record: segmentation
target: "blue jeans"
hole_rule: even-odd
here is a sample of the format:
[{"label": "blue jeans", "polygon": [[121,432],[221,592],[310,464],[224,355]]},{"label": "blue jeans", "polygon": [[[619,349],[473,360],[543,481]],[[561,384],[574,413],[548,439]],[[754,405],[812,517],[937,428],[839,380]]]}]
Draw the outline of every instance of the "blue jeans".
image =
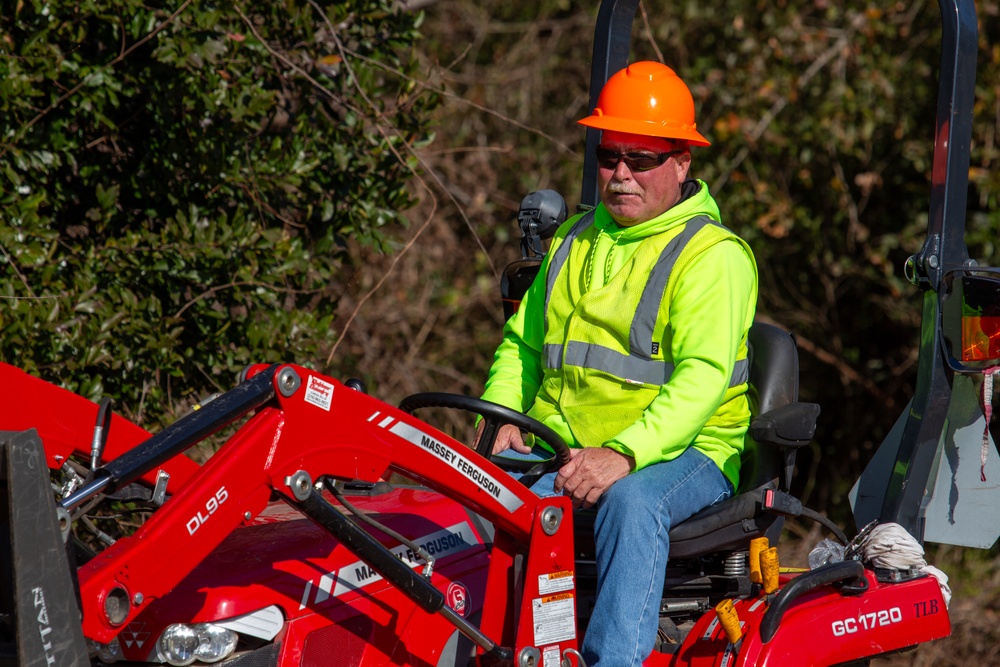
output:
[{"label": "blue jeans", "polygon": [[[669,548],[669,530],[702,509],[730,497],[733,492],[732,486],[715,463],[692,446],[676,459],[647,467],[616,482],[598,502],[595,526],[596,557],[598,576],[597,596],[588,630],[582,647],[582,653],[589,667],[639,667],[654,648]],[[556,496],[553,487],[556,471],[542,477],[530,488],[540,497]]]}]

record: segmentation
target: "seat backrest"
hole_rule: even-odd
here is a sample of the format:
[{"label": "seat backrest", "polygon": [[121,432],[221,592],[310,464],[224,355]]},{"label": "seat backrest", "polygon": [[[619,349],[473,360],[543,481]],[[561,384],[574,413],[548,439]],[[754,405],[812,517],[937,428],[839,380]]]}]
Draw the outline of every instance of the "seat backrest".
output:
[{"label": "seat backrest", "polygon": [[[798,351],[793,335],[776,326],[758,321],[751,326],[748,336],[749,388],[748,396],[753,417],[797,401],[799,385]],[[783,474],[786,459],[777,447],[762,446],[755,442],[748,431],[744,449],[741,459],[740,492],[756,489],[769,482],[777,484]]]},{"label": "seat backrest", "polygon": [[[702,510],[670,530],[670,558],[691,558],[726,550],[745,549],[751,538],[764,535],[776,543],[784,522],[779,515],[762,510],[760,488],[781,489],[786,462],[782,447],[756,443],[748,433],[741,461],[741,483],[736,496]],[[773,325],[755,321],[748,334],[750,399],[752,417],[797,401],[798,395],[798,361],[797,348],[791,334]],[[578,554],[593,554],[593,512],[578,511],[574,515]]]}]

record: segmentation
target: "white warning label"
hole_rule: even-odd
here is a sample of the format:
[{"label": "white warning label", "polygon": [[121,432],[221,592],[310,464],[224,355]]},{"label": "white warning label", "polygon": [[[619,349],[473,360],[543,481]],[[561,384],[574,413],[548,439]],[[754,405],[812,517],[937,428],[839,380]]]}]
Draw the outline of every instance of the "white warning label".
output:
[{"label": "white warning label", "polygon": [[568,591],[574,589],[574,574],[570,571],[563,571],[539,576],[539,594],[544,596],[559,592]]},{"label": "white warning label", "polygon": [[532,599],[534,638],[534,644],[538,646],[557,643],[574,639],[576,635],[574,601],[574,596],[569,593],[561,593],[553,595]]},{"label": "white warning label", "polygon": [[560,667],[561,663],[560,657],[559,646],[555,644],[555,646],[544,647],[542,651],[543,663],[543,667]]}]

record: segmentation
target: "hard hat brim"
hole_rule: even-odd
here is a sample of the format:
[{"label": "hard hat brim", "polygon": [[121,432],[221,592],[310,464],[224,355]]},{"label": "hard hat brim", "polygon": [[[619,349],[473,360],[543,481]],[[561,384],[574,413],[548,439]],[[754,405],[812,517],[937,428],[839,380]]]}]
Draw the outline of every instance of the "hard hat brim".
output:
[{"label": "hard hat brim", "polygon": [[710,142],[694,128],[689,126],[681,126],[677,123],[665,122],[660,123],[609,116],[595,114],[577,121],[579,124],[601,130],[607,130],[639,135],[684,140],[695,146],[711,146]]}]

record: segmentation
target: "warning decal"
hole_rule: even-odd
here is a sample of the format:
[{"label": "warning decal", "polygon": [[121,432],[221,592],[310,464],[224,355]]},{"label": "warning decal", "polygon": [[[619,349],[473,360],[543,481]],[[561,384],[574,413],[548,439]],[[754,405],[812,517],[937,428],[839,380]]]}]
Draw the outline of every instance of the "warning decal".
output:
[{"label": "warning decal", "polygon": [[532,600],[534,643],[537,646],[571,640],[576,637],[574,597],[571,593],[561,593]]},{"label": "warning decal", "polygon": [[574,576],[572,571],[562,571],[558,572],[539,576],[539,594],[544,596],[555,593],[573,590],[574,586]]},{"label": "warning decal", "polygon": [[460,616],[464,617],[468,614],[469,598],[468,588],[460,582],[451,582],[448,587],[445,594],[446,604]]},{"label": "warning decal", "polygon": [[559,646],[555,645],[553,646],[545,647],[542,652],[543,658],[542,663],[542,667],[560,667],[561,663],[560,657]]}]

